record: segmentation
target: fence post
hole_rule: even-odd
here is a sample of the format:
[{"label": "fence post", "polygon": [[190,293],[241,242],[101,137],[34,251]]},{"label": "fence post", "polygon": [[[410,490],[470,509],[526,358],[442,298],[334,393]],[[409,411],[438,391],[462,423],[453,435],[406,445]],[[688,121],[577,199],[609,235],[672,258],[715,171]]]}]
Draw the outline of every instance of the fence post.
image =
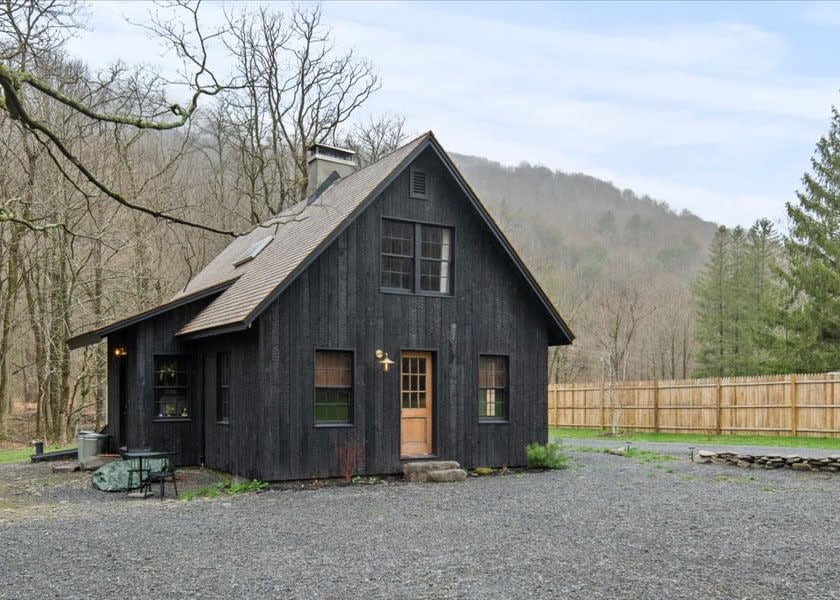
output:
[{"label": "fence post", "polygon": [[554,391],[549,383],[547,390],[547,404],[548,412],[547,410],[548,425],[549,427],[553,426],[552,420],[555,412],[554,409]]},{"label": "fence post", "polygon": [[600,379],[599,402],[600,400],[600,428],[603,432],[605,425],[605,417],[604,396],[605,392],[604,385],[604,380],[603,375]]},{"label": "fence post", "polygon": [[795,374],[790,374],[790,414],[791,436],[797,436],[798,420],[797,398],[796,385],[796,378]]},{"label": "fence post", "polygon": [[716,434],[721,436],[722,430],[722,425],[721,421],[722,411],[722,381],[720,377],[717,378],[716,399]]},{"label": "fence post", "polygon": [[653,412],[654,432],[659,432],[659,391],[658,380],[654,378],[653,383]]}]

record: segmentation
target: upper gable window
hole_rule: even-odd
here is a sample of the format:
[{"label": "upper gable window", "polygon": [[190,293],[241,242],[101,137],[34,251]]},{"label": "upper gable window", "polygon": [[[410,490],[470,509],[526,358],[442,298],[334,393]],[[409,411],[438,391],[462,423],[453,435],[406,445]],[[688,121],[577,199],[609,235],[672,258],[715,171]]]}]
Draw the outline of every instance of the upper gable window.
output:
[{"label": "upper gable window", "polygon": [[239,256],[233,263],[234,267],[237,267],[255,258],[262,250],[266,248],[273,238],[273,236],[268,236],[252,244],[244,251]]},{"label": "upper gable window", "polygon": [[425,171],[415,168],[410,168],[410,189],[409,194],[410,198],[424,200],[429,199],[430,195],[429,177]]},{"label": "upper gable window", "polygon": [[452,262],[452,240],[453,230],[449,228],[387,219],[382,220],[381,253],[381,289],[388,291],[397,291],[441,295],[450,295],[452,290],[451,266]]}]

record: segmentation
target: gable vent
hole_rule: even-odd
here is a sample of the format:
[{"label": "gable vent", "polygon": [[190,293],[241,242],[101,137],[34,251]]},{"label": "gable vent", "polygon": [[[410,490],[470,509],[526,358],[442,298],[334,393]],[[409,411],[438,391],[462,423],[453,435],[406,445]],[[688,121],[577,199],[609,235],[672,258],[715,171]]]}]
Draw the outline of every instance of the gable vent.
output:
[{"label": "gable vent", "polygon": [[268,236],[250,245],[233,263],[234,267],[237,267],[254,259],[272,240],[274,236]]},{"label": "gable vent", "polygon": [[410,171],[410,197],[417,199],[428,199],[429,195],[428,182],[428,177],[427,173],[421,170],[412,168]]}]

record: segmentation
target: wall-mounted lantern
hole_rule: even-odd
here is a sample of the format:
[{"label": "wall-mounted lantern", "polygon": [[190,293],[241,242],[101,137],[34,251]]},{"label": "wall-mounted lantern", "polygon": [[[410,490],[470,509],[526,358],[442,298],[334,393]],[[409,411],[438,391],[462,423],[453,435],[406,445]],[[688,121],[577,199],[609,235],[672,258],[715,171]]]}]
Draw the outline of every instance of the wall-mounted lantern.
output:
[{"label": "wall-mounted lantern", "polygon": [[375,357],[379,363],[382,367],[383,371],[387,373],[392,365],[395,364],[394,361],[389,358],[388,353],[378,348],[375,352]]},{"label": "wall-mounted lantern", "polygon": [[113,351],[115,357],[123,357],[127,356],[127,351],[125,347],[126,346],[116,346]]}]

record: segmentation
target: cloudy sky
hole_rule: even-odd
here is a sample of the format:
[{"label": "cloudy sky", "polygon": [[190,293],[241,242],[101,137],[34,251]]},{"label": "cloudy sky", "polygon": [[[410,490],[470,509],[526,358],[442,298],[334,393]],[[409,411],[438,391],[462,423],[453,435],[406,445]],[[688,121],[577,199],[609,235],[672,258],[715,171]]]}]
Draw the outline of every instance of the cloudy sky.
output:
[{"label": "cloudy sky", "polygon": [[[382,88],[365,108],[369,113],[402,113],[412,134],[432,129],[448,150],[482,156],[513,166],[523,161],[569,172],[583,172],[664,201],[677,211],[684,209],[725,225],[748,225],[765,215],[784,225],[784,203],[792,199],[820,136],[828,131],[832,105],[840,106],[840,2],[828,3],[527,3],[477,2],[383,3],[329,2],[323,5],[324,21],[332,27],[336,44],[373,60],[381,76]],[[90,7],[87,33],[74,40],[70,51],[96,67],[115,59],[165,65],[157,45],[123,19],[143,20],[145,8],[139,3],[94,2]],[[221,18],[222,5],[209,3],[201,7],[210,19]]]}]

